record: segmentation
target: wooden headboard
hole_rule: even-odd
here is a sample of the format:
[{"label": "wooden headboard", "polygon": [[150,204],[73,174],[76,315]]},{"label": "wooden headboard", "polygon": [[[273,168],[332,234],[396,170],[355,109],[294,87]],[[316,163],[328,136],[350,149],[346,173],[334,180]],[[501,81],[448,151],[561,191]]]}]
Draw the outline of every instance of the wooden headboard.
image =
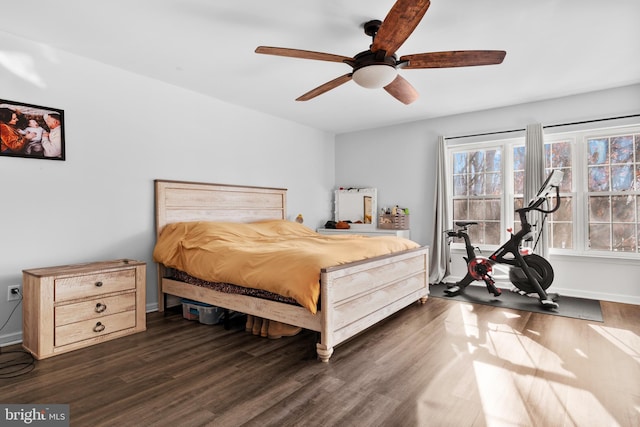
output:
[{"label": "wooden headboard", "polygon": [[269,219],[286,219],[286,189],[277,188],[242,186],[192,182],[160,180],[155,180],[156,232],[157,236],[166,224],[178,222],[203,221],[215,221],[248,222]]},{"label": "wooden headboard", "polygon": [[[155,180],[156,237],[159,235],[165,225],[177,222],[212,221],[247,222],[270,219],[286,219],[286,189],[191,182],[162,180]],[[158,310],[163,312],[166,303],[162,287],[162,279],[164,275],[164,266],[158,264]]]}]

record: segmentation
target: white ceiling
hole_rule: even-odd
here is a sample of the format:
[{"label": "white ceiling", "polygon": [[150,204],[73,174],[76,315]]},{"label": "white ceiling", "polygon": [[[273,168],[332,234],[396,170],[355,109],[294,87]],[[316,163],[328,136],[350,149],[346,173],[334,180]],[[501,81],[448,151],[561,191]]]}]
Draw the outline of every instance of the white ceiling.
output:
[{"label": "white ceiling", "polygon": [[368,49],[371,39],[363,33],[362,24],[371,19],[384,19],[395,0],[94,0],[22,0],[3,3],[0,30],[229,102],[331,132],[339,133],[540,100],[640,83],[640,0],[434,0],[418,27],[398,51],[398,56],[433,51],[482,49],[508,51],[501,65],[459,68],[403,70],[399,72],[420,92],[420,99],[407,107],[380,89],[364,89],[350,82],[307,102],[295,102],[296,97],[351,70],[346,64],[254,54],[257,45],[295,48],[351,56]]}]

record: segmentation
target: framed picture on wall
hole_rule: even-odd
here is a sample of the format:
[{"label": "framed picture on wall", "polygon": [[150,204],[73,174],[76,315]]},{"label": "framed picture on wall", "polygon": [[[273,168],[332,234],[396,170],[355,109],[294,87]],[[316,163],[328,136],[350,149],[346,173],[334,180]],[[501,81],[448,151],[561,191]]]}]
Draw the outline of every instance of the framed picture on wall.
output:
[{"label": "framed picture on wall", "polygon": [[0,156],[32,158],[54,160],[65,160],[64,111],[60,109],[35,105],[19,102],[0,99]]}]

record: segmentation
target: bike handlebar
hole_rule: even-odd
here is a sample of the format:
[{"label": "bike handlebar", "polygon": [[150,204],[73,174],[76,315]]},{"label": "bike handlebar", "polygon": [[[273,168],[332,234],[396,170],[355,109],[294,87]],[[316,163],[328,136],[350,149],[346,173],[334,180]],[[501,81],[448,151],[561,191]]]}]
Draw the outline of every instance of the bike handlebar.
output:
[{"label": "bike handlebar", "polygon": [[552,213],[558,210],[560,206],[560,201],[559,186],[554,186],[556,194],[555,195],[555,205],[552,209],[546,210],[539,207],[547,200],[546,197],[540,197],[529,205],[529,206],[517,209],[516,212],[528,212],[532,210],[538,211],[547,214]]}]

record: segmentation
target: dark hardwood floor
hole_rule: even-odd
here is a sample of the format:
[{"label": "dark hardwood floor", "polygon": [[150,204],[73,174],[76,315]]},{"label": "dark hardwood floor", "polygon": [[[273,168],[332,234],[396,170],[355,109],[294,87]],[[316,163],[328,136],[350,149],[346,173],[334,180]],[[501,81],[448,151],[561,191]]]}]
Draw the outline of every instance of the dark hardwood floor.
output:
[{"label": "dark hardwood floor", "polygon": [[[148,331],[36,362],[34,370],[19,377],[0,380],[0,403],[70,403],[71,426],[532,426],[640,426],[640,306],[602,302],[604,323],[490,307],[430,297],[423,307],[416,303],[338,347],[327,365],[315,360],[315,334],[307,331],[295,337],[270,340],[245,333],[242,318],[229,330],[182,319],[181,314],[148,313]],[[20,346],[3,347],[0,361],[4,360]]]}]

